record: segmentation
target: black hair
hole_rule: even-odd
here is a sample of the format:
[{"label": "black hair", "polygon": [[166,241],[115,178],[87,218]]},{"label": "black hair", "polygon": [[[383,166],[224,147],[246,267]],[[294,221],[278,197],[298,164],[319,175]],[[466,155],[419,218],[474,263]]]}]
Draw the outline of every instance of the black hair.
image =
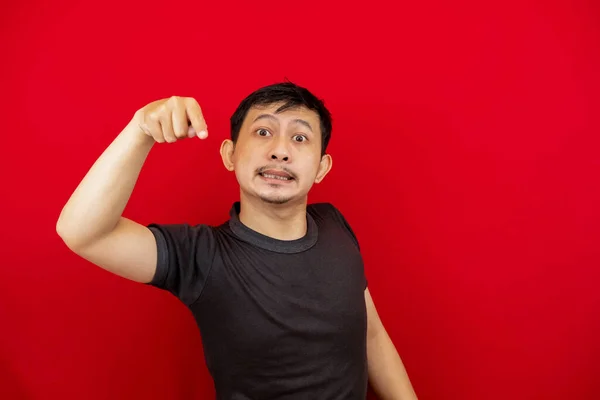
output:
[{"label": "black hair", "polygon": [[238,138],[240,130],[248,112],[253,106],[266,106],[276,103],[284,103],[275,111],[278,113],[290,108],[301,107],[303,106],[318,113],[320,119],[321,141],[321,154],[324,155],[331,136],[332,126],[332,120],[330,112],[325,106],[323,100],[319,99],[307,89],[297,85],[289,81],[285,81],[260,88],[253,92],[241,101],[234,113],[230,119],[231,135],[231,139],[235,145]]}]

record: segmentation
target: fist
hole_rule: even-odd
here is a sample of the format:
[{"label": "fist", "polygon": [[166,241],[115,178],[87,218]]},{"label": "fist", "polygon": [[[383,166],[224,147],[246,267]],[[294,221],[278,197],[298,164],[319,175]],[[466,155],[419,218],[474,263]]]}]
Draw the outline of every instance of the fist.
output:
[{"label": "fist", "polygon": [[185,138],[190,138],[195,136],[201,139],[205,139],[208,135],[207,130],[207,126],[198,103],[194,98],[174,96],[169,98],[158,100],[148,104],[136,112],[134,116],[134,122],[140,129],[143,133],[152,138],[159,143],[172,143]]}]

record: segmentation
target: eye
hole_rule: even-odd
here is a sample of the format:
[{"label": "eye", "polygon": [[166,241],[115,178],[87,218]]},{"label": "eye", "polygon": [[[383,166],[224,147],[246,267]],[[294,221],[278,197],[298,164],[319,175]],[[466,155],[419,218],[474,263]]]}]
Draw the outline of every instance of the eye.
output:
[{"label": "eye", "polygon": [[260,128],[256,130],[256,133],[260,136],[266,136],[270,134],[271,133],[267,130],[263,128]]},{"label": "eye", "polygon": [[303,142],[307,140],[306,136],[302,135],[295,135],[293,138],[294,141],[299,142]]}]

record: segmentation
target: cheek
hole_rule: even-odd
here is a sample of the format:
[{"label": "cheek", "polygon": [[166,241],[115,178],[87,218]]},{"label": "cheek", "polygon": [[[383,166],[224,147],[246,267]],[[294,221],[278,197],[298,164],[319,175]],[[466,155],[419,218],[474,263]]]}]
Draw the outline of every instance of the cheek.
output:
[{"label": "cheek", "polygon": [[312,157],[311,156],[309,160],[308,158],[304,164],[303,162],[302,173],[305,177],[315,178],[318,173],[320,165],[319,161],[321,160]]},{"label": "cheek", "polygon": [[309,168],[316,173],[318,170],[320,166],[321,157],[315,155],[311,155],[310,159],[308,160],[307,165],[309,165]]},{"label": "cheek", "polygon": [[251,151],[245,150],[237,154],[234,160],[234,166],[235,172],[237,177],[245,180],[253,177],[255,169],[260,166],[255,162],[256,155]]},{"label": "cheek", "polygon": [[235,166],[246,166],[250,163],[252,156],[252,151],[248,151],[248,149],[244,148],[240,148],[235,155],[234,162]]}]

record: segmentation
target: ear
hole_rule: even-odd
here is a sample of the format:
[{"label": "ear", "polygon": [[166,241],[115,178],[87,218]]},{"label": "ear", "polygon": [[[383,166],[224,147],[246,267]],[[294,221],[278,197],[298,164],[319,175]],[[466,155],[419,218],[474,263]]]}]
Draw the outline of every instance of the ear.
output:
[{"label": "ear", "polygon": [[315,183],[320,183],[331,169],[332,167],[332,157],[328,154],[326,154],[322,156],[319,166],[319,170],[318,171],[315,179]]},{"label": "ear", "polygon": [[225,139],[222,143],[220,150],[221,157],[224,165],[227,170],[232,171],[234,170],[234,164],[233,160],[234,146],[233,142],[229,139]]}]

